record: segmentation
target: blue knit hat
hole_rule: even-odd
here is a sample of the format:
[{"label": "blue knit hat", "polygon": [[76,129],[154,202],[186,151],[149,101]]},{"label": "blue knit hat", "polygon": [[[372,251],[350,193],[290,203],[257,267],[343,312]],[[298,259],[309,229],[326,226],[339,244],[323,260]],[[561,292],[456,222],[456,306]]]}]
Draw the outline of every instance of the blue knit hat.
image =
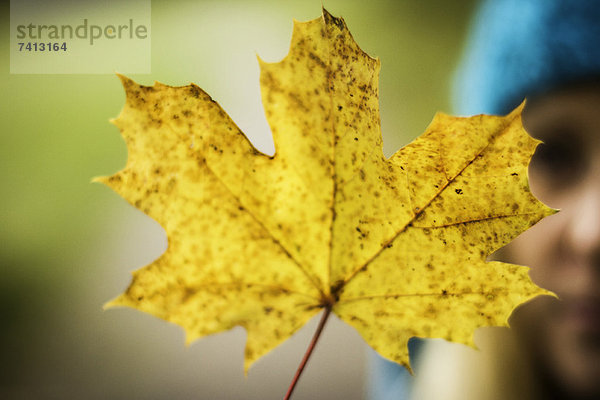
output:
[{"label": "blue knit hat", "polygon": [[505,114],[515,107],[526,97],[530,98],[556,88],[572,83],[600,76],[600,1],[594,0],[490,0],[484,2],[475,17],[465,54],[455,77],[453,91],[453,102],[456,113],[466,115],[483,113],[492,114]]}]

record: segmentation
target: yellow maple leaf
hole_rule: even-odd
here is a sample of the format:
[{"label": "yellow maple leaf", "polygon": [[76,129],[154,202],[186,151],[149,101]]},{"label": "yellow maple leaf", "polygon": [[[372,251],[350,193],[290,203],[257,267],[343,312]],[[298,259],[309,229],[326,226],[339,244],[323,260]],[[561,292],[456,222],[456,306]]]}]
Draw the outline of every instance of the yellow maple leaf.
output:
[{"label": "yellow maple leaf", "polygon": [[322,18],[295,24],[289,54],[278,64],[259,61],[263,105],[274,137],[276,152],[272,158],[257,151],[217,103],[196,85],[173,87],[157,83],[148,88],[121,76],[126,93],[126,105],[114,123],[120,129],[130,151],[126,167],[115,175],[99,179],[164,227],[169,243],[167,251],[153,263],[135,272],[128,290],[108,304],[133,307],[184,327],[188,341],[238,326],[246,328],[245,368],[289,337],[323,308],[356,328],[369,345],[385,357],[409,367],[407,343],[410,337],[437,337],[471,345],[476,327],[505,325],[514,307],[537,295],[550,293],[532,284],[525,267],[485,260],[487,256],[554,210],[543,205],[529,191],[526,168],[538,142],[527,134],[521,124],[521,107],[504,117],[482,115],[463,119],[438,113],[424,134],[389,158],[383,156],[378,107],[379,60],[371,58],[356,45],[343,20],[324,11]]}]

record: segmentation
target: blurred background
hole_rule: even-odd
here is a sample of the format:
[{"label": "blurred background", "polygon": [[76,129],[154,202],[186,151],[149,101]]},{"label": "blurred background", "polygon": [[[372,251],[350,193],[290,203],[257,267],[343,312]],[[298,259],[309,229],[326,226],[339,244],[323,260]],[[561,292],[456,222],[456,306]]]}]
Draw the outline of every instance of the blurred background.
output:
[{"label": "blurred background", "polygon": [[[185,346],[183,329],[129,308],[103,312],[102,305],[127,287],[131,272],[151,262],[166,249],[166,239],[160,226],[102,185],[89,183],[93,176],[113,174],[125,165],[126,147],[117,129],[107,121],[118,114],[125,100],[122,88],[115,75],[9,75],[9,3],[2,2],[0,51],[3,59],[0,75],[0,314],[0,399],[259,399],[282,398],[317,324],[315,320],[255,365],[245,379],[243,372],[244,331],[239,328]],[[288,51],[293,18],[303,21],[321,16],[321,1],[246,0],[210,1],[152,1],[152,74],[130,76],[140,83],[151,84],[156,80],[171,85],[198,84],[216,99],[260,150],[272,154],[274,150],[260,100],[256,54],[267,61],[279,61]],[[438,1],[430,0],[380,1],[323,0],[323,5],[335,16],[343,16],[357,43],[368,53],[381,59],[380,89],[382,132],[387,156],[421,133],[438,110],[449,111],[448,81],[458,59],[475,0]],[[331,319],[293,398],[367,399],[372,351],[351,328]]]}]

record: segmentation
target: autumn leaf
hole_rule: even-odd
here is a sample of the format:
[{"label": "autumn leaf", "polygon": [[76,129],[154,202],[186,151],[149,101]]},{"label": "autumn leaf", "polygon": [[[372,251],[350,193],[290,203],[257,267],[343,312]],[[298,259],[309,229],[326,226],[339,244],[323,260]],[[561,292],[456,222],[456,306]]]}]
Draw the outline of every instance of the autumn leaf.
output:
[{"label": "autumn leaf", "polygon": [[505,326],[514,307],[546,291],[532,284],[526,267],[485,260],[490,254],[553,211],[538,201],[528,189],[527,166],[538,142],[527,134],[521,124],[522,106],[505,117],[480,115],[465,119],[438,113],[424,134],[389,158],[383,156],[378,103],[379,60],[371,58],[355,44],[343,20],[324,11],[322,18],[295,24],[289,54],[278,64],[259,61],[262,99],[277,151],[273,157],[260,153],[214,100],[196,85],[173,87],[157,83],[148,88],[121,76],[127,102],[114,124],[121,130],[129,152],[126,167],[115,175],[99,179],[165,228],[169,247],[159,259],[134,273],[130,287],[108,305],[133,307],[184,327],[188,341],[238,326],[246,328],[245,368],[282,342],[324,308],[357,329],[368,344],[385,357],[409,367],[407,342],[412,336],[440,338],[471,345],[474,329],[484,326]]}]

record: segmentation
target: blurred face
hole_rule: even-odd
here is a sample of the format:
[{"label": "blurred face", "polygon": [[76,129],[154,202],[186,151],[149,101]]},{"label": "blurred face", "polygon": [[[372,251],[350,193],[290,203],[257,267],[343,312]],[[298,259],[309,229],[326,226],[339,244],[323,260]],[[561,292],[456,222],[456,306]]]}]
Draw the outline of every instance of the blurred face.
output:
[{"label": "blurred face", "polygon": [[531,266],[531,277],[539,285],[556,293],[560,300],[545,297],[537,299],[517,310],[511,323],[519,333],[529,338],[529,346],[536,360],[558,384],[574,394],[600,394],[600,85],[567,89],[536,99],[525,107],[523,119],[527,132],[546,143],[539,146],[530,166],[530,179],[532,192],[548,206],[561,209],[558,214],[548,217],[512,242],[507,249],[511,262]]}]

